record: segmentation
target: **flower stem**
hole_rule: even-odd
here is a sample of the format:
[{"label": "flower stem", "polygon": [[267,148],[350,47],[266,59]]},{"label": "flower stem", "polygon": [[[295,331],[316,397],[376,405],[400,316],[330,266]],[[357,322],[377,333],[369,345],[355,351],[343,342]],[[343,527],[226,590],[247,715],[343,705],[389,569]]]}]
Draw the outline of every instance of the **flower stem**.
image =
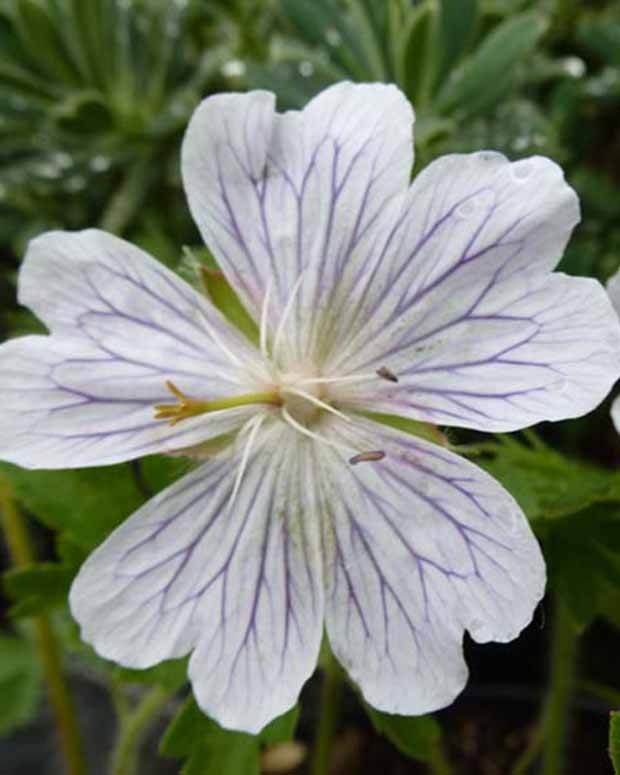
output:
[{"label": "flower stem", "polygon": [[320,704],[320,714],[311,771],[311,775],[328,775],[330,769],[331,747],[336,731],[342,696],[343,681],[341,668],[330,652],[325,662]]},{"label": "flower stem", "polygon": [[[86,766],[73,702],[63,675],[61,656],[56,639],[47,616],[41,615],[33,618],[35,645],[43,667],[49,700],[52,708],[59,741],[65,763],[66,771],[69,775],[85,775]],[[16,567],[27,566],[35,561],[26,526],[16,504],[9,484],[4,478],[0,478],[0,514],[2,521],[2,527],[13,562]]]},{"label": "flower stem", "polygon": [[117,743],[112,755],[110,767],[110,775],[134,775],[137,771],[139,753],[142,742],[150,724],[160,712],[170,697],[170,692],[156,686],[147,693],[132,711],[119,717],[120,728]]},{"label": "flower stem", "polygon": [[564,769],[566,753],[566,743],[570,721],[571,702],[576,682],[578,643],[577,629],[568,611],[561,600],[556,599],[556,606],[551,648],[551,670],[550,683],[542,719],[542,775],[561,775]]}]

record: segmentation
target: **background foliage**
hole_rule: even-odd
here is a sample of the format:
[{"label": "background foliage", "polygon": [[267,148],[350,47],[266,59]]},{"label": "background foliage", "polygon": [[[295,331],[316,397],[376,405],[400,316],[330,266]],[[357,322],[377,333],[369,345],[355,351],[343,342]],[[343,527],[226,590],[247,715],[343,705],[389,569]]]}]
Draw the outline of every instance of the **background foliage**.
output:
[{"label": "background foliage", "polygon": [[[395,81],[415,104],[417,168],[444,152],[495,148],[514,158],[545,153],[561,163],[581,198],[583,220],[560,267],[567,272],[605,280],[620,264],[620,3],[617,0],[6,0],[0,5],[0,332],[3,338],[38,329],[39,324],[15,304],[15,276],[25,244],[32,235],[50,229],[97,225],[128,237],[186,276],[193,271],[183,246],[194,247],[193,255],[205,259],[189,217],[178,177],[181,134],[196,103],[214,91],[267,88],[277,93],[281,108],[301,107],[313,93],[340,79]],[[551,576],[543,630],[534,628],[517,645],[485,650],[485,657],[469,645],[474,680],[462,700],[438,719],[406,719],[372,711],[369,717],[351,690],[340,698],[343,719],[336,748],[335,772],[545,773],[611,772],[606,750],[607,710],[620,706],[620,440],[611,426],[607,404],[583,420],[494,439],[451,433],[450,441],[483,465],[517,497],[543,545]],[[79,641],[65,603],[69,584],[86,555],[128,514],[178,475],[186,464],[158,458],[104,469],[28,472],[3,464],[0,468],[0,508],[6,517],[18,509],[28,518],[35,556],[5,553],[5,616],[0,634],[0,735],[14,734],[0,747],[5,772],[24,772],[23,744],[46,722],[40,655],[46,626],[63,660],[81,709],[91,701],[105,706],[110,730],[110,701],[117,718],[117,737],[101,741],[81,721],[89,743],[89,771],[127,775],[138,767],[137,751],[146,731],[158,717],[159,763],[154,760],[155,741],[143,771],[249,775],[263,771],[291,771],[304,749],[291,747],[292,737],[310,744],[318,715],[319,678],[308,686],[302,705],[254,737],[224,731],[201,714],[187,692],[184,663],[172,663],[141,673],[119,669],[100,659]],[[619,772],[618,716],[612,717],[610,755]],[[230,297],[216,274],[209,289],[230,312]],[[289,769],[269,770],[273,750],[287,758]],[[44,772],[45,751],[39,748],[31,771]],[[484,740],[488,725],[501,740]],[[586,734],[569,736],[570,723]]]}]

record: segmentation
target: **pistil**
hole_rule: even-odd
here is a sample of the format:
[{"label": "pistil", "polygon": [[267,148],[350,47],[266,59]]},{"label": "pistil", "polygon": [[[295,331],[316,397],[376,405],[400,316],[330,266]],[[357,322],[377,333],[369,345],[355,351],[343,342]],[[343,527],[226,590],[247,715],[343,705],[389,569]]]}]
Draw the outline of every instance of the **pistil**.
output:
[{"label": "pistil", "polygon": [[266,404],[278,406],[282,406],[282,400],[276,391],[249,393],[231,397],[211,400],[195,399],[190,397],[184,393],[171,381],[166,381],[166,387],[177,399],[176,403],[154,405],[155,419],[168,420],[170,425],[175,425],[185,419],[207,413],[217,411],[236,408],[241,406],[257,404]]}]

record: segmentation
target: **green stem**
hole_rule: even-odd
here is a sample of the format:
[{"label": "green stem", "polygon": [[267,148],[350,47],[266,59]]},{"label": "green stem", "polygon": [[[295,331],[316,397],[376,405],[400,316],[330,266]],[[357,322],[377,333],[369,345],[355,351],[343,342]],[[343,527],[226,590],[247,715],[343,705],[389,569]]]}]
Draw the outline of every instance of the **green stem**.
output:
[{"label": "green stem", "polygon": [[343,681],[341,668],[330,653],[325,665],[320,704],[320,715],[311,770],[311,775],[328,775],[330,769],[331,747],[336,731],[342,696]]},{"label": "green stem", "polygon": [[620,690],[597,682],[586,680],[581,680],[578,684],[579,689],[607,703],[610,710],[620,708]]},{"label": "green stem", "polygon": [[433,747],[430,758],[428,762],[430,772],[433,775],[452,775],[453,771],[451,764],[446,754],[441,739]]},{"label": "green stem", "polygon": [[568,611],[560,600],[556,600],[556,606],[551,648],[551,668],[550,683],[542,719],[542,775],[561,775],[564,770],[566,754],[566,743],[569,729],[572,699],[576,683],[578,640],[577,631]]},{"label": "green stem", "polygon": [[163,708],[170,697],[170,693],[160,687],[153,687],[142,699],[133,711],[119,718],[120,728],[117,743],[112,755],[110,767],[110,775],[134,775],[137,771],[140,747],[151,723]]},{"label": "green stem", "polygon": [[[87,771],[73,702],[63,675],[62,659],[54,633],[47,617],[41,615],[33,618],[34,634],[36,649],[43,667],[49,700],[51,705],[58,737],[68,775],[84,775]],[[9,483],[0,477],[0,514],[4,533],[14,565],[18,567],[27,566],[35,561],[28,533],[21,514],[16,505]]]},{"label": "green stem", "polygon": [[512,775],[527,775],[531,767],[538,757],[542,748],[543,738],[540,724],[535,730],[526,749],[521,755],[513,767],[512,771]]}]

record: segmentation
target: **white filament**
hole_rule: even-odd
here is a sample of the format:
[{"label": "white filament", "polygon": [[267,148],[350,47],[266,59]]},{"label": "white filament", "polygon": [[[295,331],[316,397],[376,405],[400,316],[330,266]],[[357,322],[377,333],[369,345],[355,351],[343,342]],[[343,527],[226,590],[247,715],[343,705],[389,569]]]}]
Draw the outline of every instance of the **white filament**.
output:
[{"label": "white filament", "polygon": [[272,283],[272,279],[270,277],[266,287],[261,310],[260,329],[260,349],[261,353],[266,360],[268,359],[267,344],[267,331],[268,313]]},{"label": "white filament", "polygon": [[330,412],[335,415],[348,422],[352,421],[348,416],[333,407],[329,404],[319,399],[311,394],[297,388],[287,387],[283,387],[280,392],[283,393],[288,393],[300,397],[321,408],[326,411]]},{"label": "white filament", "polygon": [[284,406],[281,410],[282,417],[289,425],[301,433],[311,438],[320,443],[325,444],[336,449],[343,450],[349,455],[351,454],[351,448],[333,441],[326,439],[318,434],[314,433],[304,426],[296,421],[290,414]]},{"label": "white filament", "polygon": [[309,385],[312,384],[329,384],[348,383],[363,382],[377,379],[377,373],[373,373],[354,375],[342,377],[331,377],[307,378],[299,380],[299,384]]},{"label": "white filament", "polygon": [[286,323],[292,310],[295,299],[303,279],[303,272],[302,272],[294,285],[283,311],[279,322],[274,341],[273,350],[273,359],[276,364],[278,362],[279,348]]},{"label": "white filament", "polygon": [[248,439],[246,443],[233,488],[227,507],[230,510],[237,496],[243,476],[247,467],[247,463],[258,432],[266,416],[261,414],[252,418],[243,426],[238,435],[239,436],[249,431]]}]

